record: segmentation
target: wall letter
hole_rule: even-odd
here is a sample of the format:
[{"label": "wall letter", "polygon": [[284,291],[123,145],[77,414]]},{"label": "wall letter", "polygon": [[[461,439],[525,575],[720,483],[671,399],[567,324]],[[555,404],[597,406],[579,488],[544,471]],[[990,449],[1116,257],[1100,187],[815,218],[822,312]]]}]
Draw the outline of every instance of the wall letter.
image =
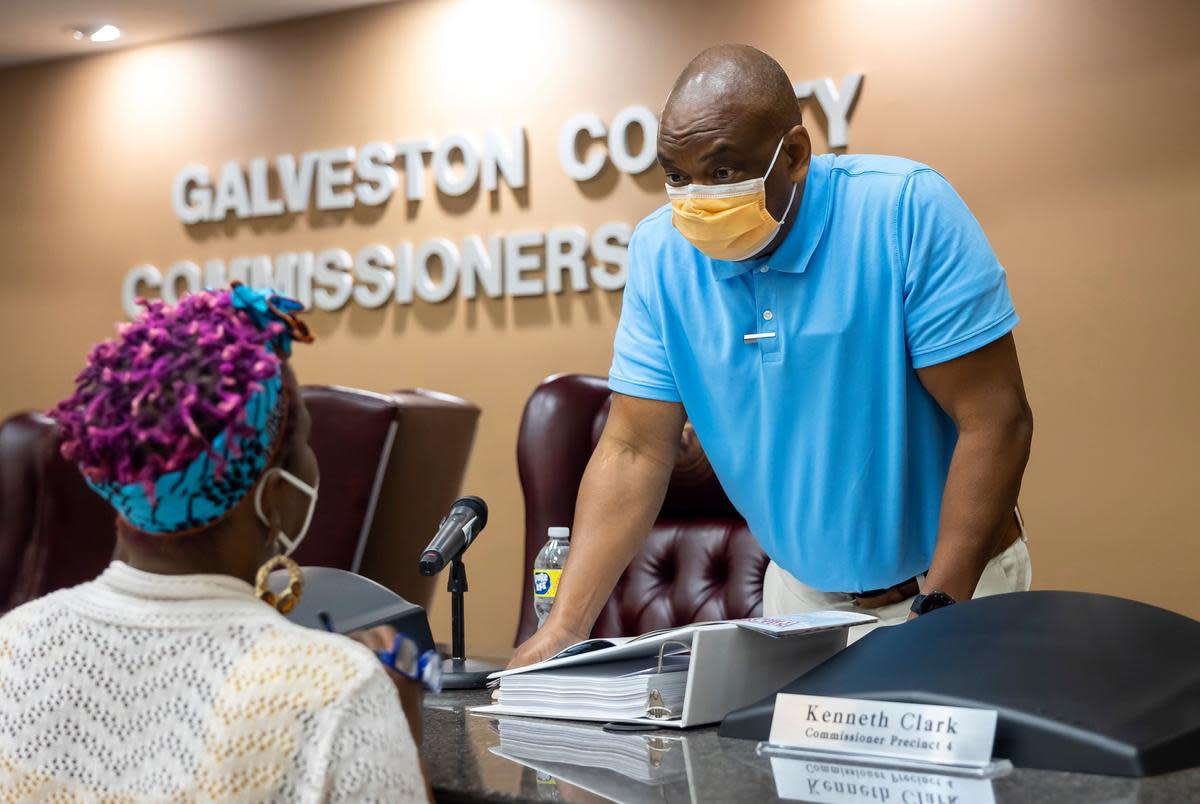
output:
[{"label": "wall letter", "polygon": [[413,268],[413,248],[411,243],[406,241],[398,243],[395,253],[395,302],[401,304],[411,304],[413,300],[414,283]]},{"label": "wall letter", "polygon": [[225,261],[217,258],[204,261],[204,287],[210,289],[217,289],[225,287],[228,283]]},{"label": "wall letter", "polygon": [[318,158],[317,152],[307,152],[301,155],[301,162],[298,170],[293,156],[289,154],[278,155],[276,159],[276,168],[279,175],[287,210],[294,213],[304,211],[308,208],[315,166]]},{"label": "wall letter", "polygon": [[257,157],[250,160],[250,194],[252,214],[256,217],[264,217],[282,214],[284,207],[282,199],[270,199],[269,194],[269,181],[267,160],[263,157]]},{"label": "wall letter", "polygon": [[313,303],[313,290],[312,286],[314,266],[313,252],[289,252],[276,255],[274,267],[273,287],[279,294],[293,298],[309,309]]},{"label": "wall letter", "polygon": [[[416,294],[425,301],[437,303],[445,300],[451,295],[457,283],[459,271],[460,257],[457,249],[451,241],[445,238],[434,238],[423,243],[416,251],[414,258]],[[441,263],[442,269],[440,281],[435,280],[429,273],[429,259],[435,255]]]},{"label": "wall letter", "polygon": [[[655,163],[657,156],[656,145],[658,122],[653,112],[644,106],[630,106],[619,111],[613,120],[608,139],[609,155],[613,163],[621,172],[632,175],[641,173],[648,169]],[[637,155],[631,155],[628,150],[628,126],[636,124],[642,129],[643,139],[641,150]]]},{"label": "wall letter", "polygon": [[486,130],[484,136],[484,150],[482,188],[487,191],[495,191],[498,186],[498,173],[503,175],[505,182],[514,189],[527,186],[525,128],[513,125],[509,130],[509,151],[504,152],[500,134],[492,129]]},{"label": "wall letter", "polygon": [[325,150],[318,152],[317,171],[317,193],[316,208],[322,210],[351,208],[355,201],[354,193],[348,189],[337,189],[350,184],[353,179],[353,171],[349,166],[335,167],[335,163],[344,165],[355,160],[355,148],[346,147]]},{"label": "wall letter", "polygon": [[162,277],[159,271],[153,264],[140,264],[130,269],[123,280],[121,294],[122,306],[127,316],[132,319],[138,315],[142,308],[136,304],[136,299],[141,296],[139,286],[143,284],[151,288],[159,288],[162,284]]},{"label": "wall letter", "polygon": [[184,279],[186,287],[185,293],[194,293],[199,291],[201,286],[201,274],[199,266],[190,261],[182,260],[171,265],[166,271],[163,276],[160,293],[160,297],[169,304],[176,304],[180,297],[177,287],[179,279]]},{"label": "wall letter", "polygon": [[[609,222],[599,227],[594,231],[592,239],[592,252],[597,264],[591,267],[590,272],[593,283],[604,290],[619,290],[625,286],[627,274],[628,245],[632,232],[632,226],[623,222]],[[617,271],[610,272],[604,267],[608,264],[616,265]]]},{"label": "wall letter", "polygon": [[489,236],[486,251],[482,239],[477,235],[468,235],[462,242],[461,291],[464,298],[471,299],[476,298],[476,279],[478,278],[483,286],[485,295],[491,298],[499,298],[502,294],[502,273],[501,237],[495,235]]},{"label": "wall letter", "polygon": [[355,192],[360,203],[370,206],[374,206],[386,203],[394,193],[399,183],[399,174],[391,164],[396,158],[396,151],[390,144],[382,142],[373,142],[366,145],[360,150],[356,165],[356,173],[363,180],[355,185]]},{"label": "wall letter", "polygon": [[321,310],[334,311],[342,308],[350,298],[353,288],[353,279],[349,272],[353,267],[353,260],[350,254],[343,249],[334,248],[322,252],[316,257],[314,276],[316,287],[313,292],[315,306]]},{"label": "wall letter", "polygon": [[539,267],[539,255],[522,253],[523,249],[536,247],[542,245],[545,239],[541,232],[511,232],[505,239],[504,258],[505,286],[509,295],[514,297],[544,295],[545,291],[545,280],[538,278],[523,278],[522,273]]},{"label": "wall letter", "polygon": [[249,218],[251,210],[245,178],[240,165],[235,160],[223,164],[218,184],[215,203],[210,211],[209,221],[223,220],[231,209],[237,218]]},{"label": "wall letter", "polygon": [[577,142],[579,133],[586,131],[590,138],[597,139],[605,135],[607,129],[595,113],[585,112],[572,116],[564,125],[560,133],[558,148],[560,164],[567,175],[576,181],[586,181],[592,179],[602,170],[606,156],[600,152],[592,152],[582,163],[577,156]]},{"label": "wall letter", "polygon": [[579,292],[588,291],[587,270],[584,261],[588,246],[588,235],[580,226],[556,228],[549,230],[546,237],[546,281],[549,292],[557,294],[563,291],[563,270],[569,271],[572,290]]},{"label": "wall letter", "polygon": [[172,182],[171,193],[172,206],[177,219],[186,224],[194,224],[208,219],[211,210],[212,200],[211,178],[208,170],[204,165],[192,164],[184,167],[177,173]]},{"label": "wall letter", "polygon": [[411,201],[424,199],[424,154],[432,151],[432,143],[428,140],[417,140],[396,142],[396,151],[402,156],[404,162],[406,193],[406,199]]},{"label": "wall letter", "polygon": [[392,250],[380,244],[371,244],[359,250],[355,260],[355,276],[361,283],[353,289],[353,297],[356,303],[365,308],[374,309],[386,303],[392,295],[395,283],[395,277],[392,270],[395,260]]},{"label": "wall letter", "polygon": [[[479,154],[474,145],[463,135],[451,134],[442,141],[434,154],[432,166],[439,191],[448,196],[460,196],[466,194],[477,182],[480,170],[480,161]],[[462,154],[462,175],[456,179],[453,174],[450,156],[456,150]]]},{"label": "wall letter", "polygon": [[849,73],[843,76],[840,93],[831,78],[823,78],[811,83],[813,90],[828,122],[828,142],[830,147],[845,147],[848,143],[848,119],[861,85],[863,74]]},{"label": "wall letter", "polygon": [[253,286],[252,279],[252,273],[254,257],[234,257],[230,262],[228,269],[228,281],[231,283],[236,281]]}]

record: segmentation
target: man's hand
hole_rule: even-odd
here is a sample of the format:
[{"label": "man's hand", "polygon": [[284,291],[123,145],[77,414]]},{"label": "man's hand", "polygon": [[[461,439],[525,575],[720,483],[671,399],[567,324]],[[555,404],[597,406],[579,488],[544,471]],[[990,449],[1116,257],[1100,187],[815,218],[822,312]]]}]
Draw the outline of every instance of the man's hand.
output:
[{"label": "man's hand", "polygon": [[[399,695],[401,705],[412,732],[414,742],[420,747],[423,735],[422,707],[423,689],[419,682],[409,679],[389,667],[384,666]],[[390,626],[377,626],[370,629],[356,631],[348,634],[350,638],[366,646],[373,652],[391,651],[397,631]]]},{"label": "man's hand", "polygon": [[507,670],[537,663],[548,659],[567,647],[588,638],[586,634],[580,635],[555,626],[549,619],[539,630],[519,647],[509,664]]}]

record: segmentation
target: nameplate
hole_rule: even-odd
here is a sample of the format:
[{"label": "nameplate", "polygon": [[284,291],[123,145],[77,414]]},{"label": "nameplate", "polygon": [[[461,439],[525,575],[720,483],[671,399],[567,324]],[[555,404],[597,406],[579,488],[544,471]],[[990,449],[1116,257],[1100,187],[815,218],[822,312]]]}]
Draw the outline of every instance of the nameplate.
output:
[{"label": "nameplate", "polygon": [[910,804],[995,804],[993,784],[990,779],[956,777],[918,771],[884,768],[820,761],[771,757],[771,765],[779,798],[826,804],[861,804],[867,802]]},{"label": "nameplate", "polygon": [[983,767],[990,764],[998,714],[993,710],[789,694],[782,693],[777,696],[770,738],[771,745],[962,766]]}]

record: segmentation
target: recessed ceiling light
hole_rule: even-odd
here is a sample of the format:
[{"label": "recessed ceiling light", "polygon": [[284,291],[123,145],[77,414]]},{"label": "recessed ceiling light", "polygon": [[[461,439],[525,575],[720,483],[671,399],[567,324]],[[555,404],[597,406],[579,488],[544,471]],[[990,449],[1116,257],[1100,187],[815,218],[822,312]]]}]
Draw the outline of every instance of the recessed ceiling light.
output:
[{"label": "recessed ceiling light", "polygon": [[115,26],[110,24],[104,24],[89,36],[91,42],[107,42],[115,40],[120,37],[121,33],[119,29]]},{"label": "recessed ceiling light", "polygon": [[69,28],[68,30],[74,39],[81,41],[87,39],[95,43],[111,42],[119,38],[121,34],[120,29],[111,24],[102,24]]}]

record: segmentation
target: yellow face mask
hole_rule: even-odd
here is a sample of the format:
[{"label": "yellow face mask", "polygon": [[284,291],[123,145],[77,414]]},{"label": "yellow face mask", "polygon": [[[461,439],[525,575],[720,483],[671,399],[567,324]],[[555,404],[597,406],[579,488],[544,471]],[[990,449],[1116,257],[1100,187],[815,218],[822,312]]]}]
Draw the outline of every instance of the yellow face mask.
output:
[{"label": "yellow face mask", "polygon": [[763,177],[727,185],[702,185],[692,184],[682,187],[665,186],[673,211],[673,223],[676,229],[700,251],[711,258],[726,261],[739,261],[752,258],[770,243],[786,219],[795,195],[795,183],[787,206],[780,220],[776,221],[767,210],[765,185],[782,147],[782,138]]}]

